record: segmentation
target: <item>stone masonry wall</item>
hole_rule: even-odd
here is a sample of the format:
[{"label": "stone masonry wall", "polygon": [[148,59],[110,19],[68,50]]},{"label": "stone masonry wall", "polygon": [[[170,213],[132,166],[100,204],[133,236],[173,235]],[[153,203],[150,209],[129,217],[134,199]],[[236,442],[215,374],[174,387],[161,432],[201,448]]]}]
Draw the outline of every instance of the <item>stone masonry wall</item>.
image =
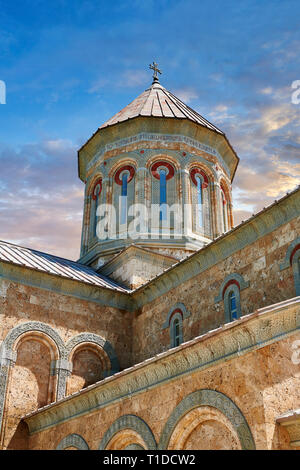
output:
[{"label": "stone masonry wall", "polygon": [[215,298],[219,293],[221,285],[227,275],[234,273],[239,273],[245,281],[249,281],[249,287],[240,291],[242,316],[258,309],[296,296],[292,267],[280,272],[280,265],[284,259],[290,243],[298,237],[300,232],[300,218],[298,217],[232,255],[177,287],[171,290],[144,306],[136,313],[133,323],[133,363],[140,362],[170,348],[170,335],[169,328],[163,329],[169,310],[179,302],[184,304],[191,315],[183,321],[183,340],[187,341],[225,323],[224,305],[223,301],[215,303]]},{"label": "stone masonry wall", "polygon": [[[64,343],[80,333],[88,332],[102,337],[110,342],[118,357],[121,369],[128,367],[131,363],[130,343],[126,340],[131,336],[131,314],[115,308],[102,306],[96,303],[57,293],[13,282],[0,277],[0,345],[10,331],[17,326],[25,322],[40,322],[53,328],[60,336]],[[3,417],[1,441],[1,445],[9,448],[11,441],[18,439],[18,425],[22,416],[31,411],[54,401],[57,376],[53,370],[53,362],[58,359],[54,354],[55,348],[41,336],[28,332],[16,347],[16,364],[9,368],[8,381]],[[67,394],[76,391],[100,379],[95,371],[95,363],[99,364],[100,359],[91,351],[83,351],[74,356],[73,373],[67,384]],[[78,364],[78,358],[82,355],[85,360],[88,354],[89,360],[82,364]]]},{"label": "stone masonry wall", "polygon": [[[160,441],[165,424],[177,405],[186,397],[193,392],[204,389],[215,390],[224,394],[235,403],[248,423],[257,449],[290,449],[288,432],[275,422],[279,414],[300,405],[300,382],[299,365],[293,364],[291,360],[292,343],[300,336],[295,334],[287,338],[241,356],[220,363],[204,370],[189,374],[121,400],[111,405],[91,412],[81,417],[76,418],[43,431],[32,434],[29,439],[29,449],[55,449],[63,438],[74,433],[83,437],[90,449],[98,449],[105,432],[119,417],[126,415],[133,415],[143,419],[150,428],[157,443]],[[236,434],[226,420],[226,409],[223,414],[210,407],[201,407],[187,413],[176,426],[169,442],[171,447],[191,449],[204,448],[208,449],[227,448],[240,448],[241,444],[237,439]],[[130,441],[125,435],[128,430],[119,431],[118,437],[119,449],[131,443],[137,443],[136,436],[132,436]],[[108,442],[107,449],[111,448]]]}]

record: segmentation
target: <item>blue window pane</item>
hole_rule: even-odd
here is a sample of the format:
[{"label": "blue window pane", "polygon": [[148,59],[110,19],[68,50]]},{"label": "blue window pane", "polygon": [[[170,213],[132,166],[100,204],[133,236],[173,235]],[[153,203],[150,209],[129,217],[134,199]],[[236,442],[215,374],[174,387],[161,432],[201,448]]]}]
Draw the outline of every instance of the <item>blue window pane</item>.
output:
[{"label": "blue window pane", "polygon": [[123,196],[127,196],[127,189],[128,175],[127,173],[123,173],[122,178],[122,191],[121,195]]},{"label": "blue window pane", "polygon": [[127,193],[128,179],[128,175],[127,173],[123,173],[122,177],[121,202],[121,224],[125,224],[127,220]]},{"label": "blue window pane", "polygon": [[174,331],[174,346],[178,346],[180,343],[180,326],[178,318],[177,320],[176,318],[173,325]]},{"label": "blue window pane", "polygon": [[201,229],[203,226],[203,206],[202,187],[202,182],[200,177],[198,175],[196,178],[197,183],[197,187],[198,211],[198,224]]},{"label": "blue window pane", "polygon": [[93,233],[95,238],[96,237],[97,221],[98,220],[97,213],[98,203],[99,195],[97,191],[96,195],[95,206],[95,213],[94,224],[94,228]]},{"label": "blue window pane", "polygon": [[166,185],[166,170],[162,169],[160,171],[160,207],[161,205],[160,214],[160,220],[165,220],[166,218],[166,204],[167,200]]},{"label": "blue window pane", "polygon": [[231,318],[233,319],[237,319],[237,310],[236,297],[234,292],[231,292],[230,295],[229,299],[230,307]]}]

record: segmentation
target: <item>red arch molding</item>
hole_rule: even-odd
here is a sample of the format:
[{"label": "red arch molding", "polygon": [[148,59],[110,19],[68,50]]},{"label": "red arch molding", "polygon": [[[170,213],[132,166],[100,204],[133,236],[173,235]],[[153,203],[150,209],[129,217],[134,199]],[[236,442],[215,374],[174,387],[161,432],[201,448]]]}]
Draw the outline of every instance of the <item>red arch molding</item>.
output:
[{"label": "red arch molding", "polygon": [[224,299],[224,295],[226,290],[229,286],[233,284],[237,285],[240,291],[240,286],[238,282],[234,279],[231,280],[229,280],[226,284],[223,289],[222,296],[223,300]]},{"label": "red arch molding", "polygon": [[102,178],[98,178],[95,183],[94,186],[92,194],[92,199],[96,201],[97,195],[96,191],[95,191],[98,185],[100,186],[99,196],[101,194],[102,190]]},{"label": "red arch molding", "polygon": [[181,309],[179,308],[178,308],[174,310],[171,315],[169,321],[169,325],[170,325],[172,317],[173,317],[175,313],[180,313],[183,321],[183,313]]},{"label": "red arch molding", "polygon": [[135,174],[135,170],[133,166],[129,165],[128,165],[121,167],[115,174],[115,181],[118,185],[122,185],[122,182],[120,178],[120,174],[124,171],[126,170],[130,172],[129,177],[127,182],[129,183],[133,178]]},{"label": "red arch molding", "polygon": [[205,172],[201,169],[197,168],[193,168],[192,170],[191,168],[190,175],[192,180],[195,185],[197,186],[196,175],[199,174],[202,176],[204,181],[203,188],[207,188],[208,186],[208,178]]},{"label": "red arch molding", "polygon": [[290,256],[290,265],[292,265],[292,261],[295,254],[300,248],[300,244],[297,244],[292,251],[291,255]]},{"label": "red arch molding", "polygon": [[226,192],[224,188],[223,184],[220,185],[224,198],[223,199],[223,204],[225,205],[227,201]]},{"label": "red arch molding", "polygon": [[167,180],[171,179],[174,175],[175,171],[173,166],[169,163],[164,161],[158,161],[153,164],[151,168],[152,175],[157,179],[159,180],[160,178],[160,176],[158,172],[157,171],[158,167],[163,166],[167,168],[168,169],[168,173],[166,176],[166,180]]}]

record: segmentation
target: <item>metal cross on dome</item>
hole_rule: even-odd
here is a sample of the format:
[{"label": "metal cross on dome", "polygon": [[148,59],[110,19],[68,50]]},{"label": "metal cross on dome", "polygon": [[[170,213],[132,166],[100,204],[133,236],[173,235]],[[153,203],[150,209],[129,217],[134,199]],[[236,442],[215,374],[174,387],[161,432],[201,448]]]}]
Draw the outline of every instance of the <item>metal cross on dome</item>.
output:
[{"label": "metal cross on dome", "polygon": [[149,67],[151,69],[154,71],[153,76],[153,81],[156,82],[154,81],[159,81],[157,74],[157,73],[162,74],[162,73],[158,68],[158,64],[153,61],[153,64],[150,64]]}]

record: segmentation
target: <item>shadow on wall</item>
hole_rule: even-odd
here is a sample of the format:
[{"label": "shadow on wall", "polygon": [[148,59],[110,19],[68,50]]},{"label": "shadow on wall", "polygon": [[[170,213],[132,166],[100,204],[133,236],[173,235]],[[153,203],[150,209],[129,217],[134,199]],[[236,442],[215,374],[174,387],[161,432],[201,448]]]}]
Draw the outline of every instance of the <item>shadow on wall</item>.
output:
[{"label": "shadow on wall", "polygon": [[27,424],[25,422],[21,421],[18,425],[7,447],[8,450],[28,450],[28,446],[29,432]]},{"label": "shadow on wall", "polygon": [[11,445],[12,439],[16,434],[21,417],[27,413],[42,407],[54,400],[54,377],[50,375],[51,357],[50,349],[44,344],[33,338],[28,338],[21,343],[17,350],[17,360],[15,365],[11,370],[10,383],[7,396],[7,406],[4,415],[5,428],[4,443],[4,447]]}]

